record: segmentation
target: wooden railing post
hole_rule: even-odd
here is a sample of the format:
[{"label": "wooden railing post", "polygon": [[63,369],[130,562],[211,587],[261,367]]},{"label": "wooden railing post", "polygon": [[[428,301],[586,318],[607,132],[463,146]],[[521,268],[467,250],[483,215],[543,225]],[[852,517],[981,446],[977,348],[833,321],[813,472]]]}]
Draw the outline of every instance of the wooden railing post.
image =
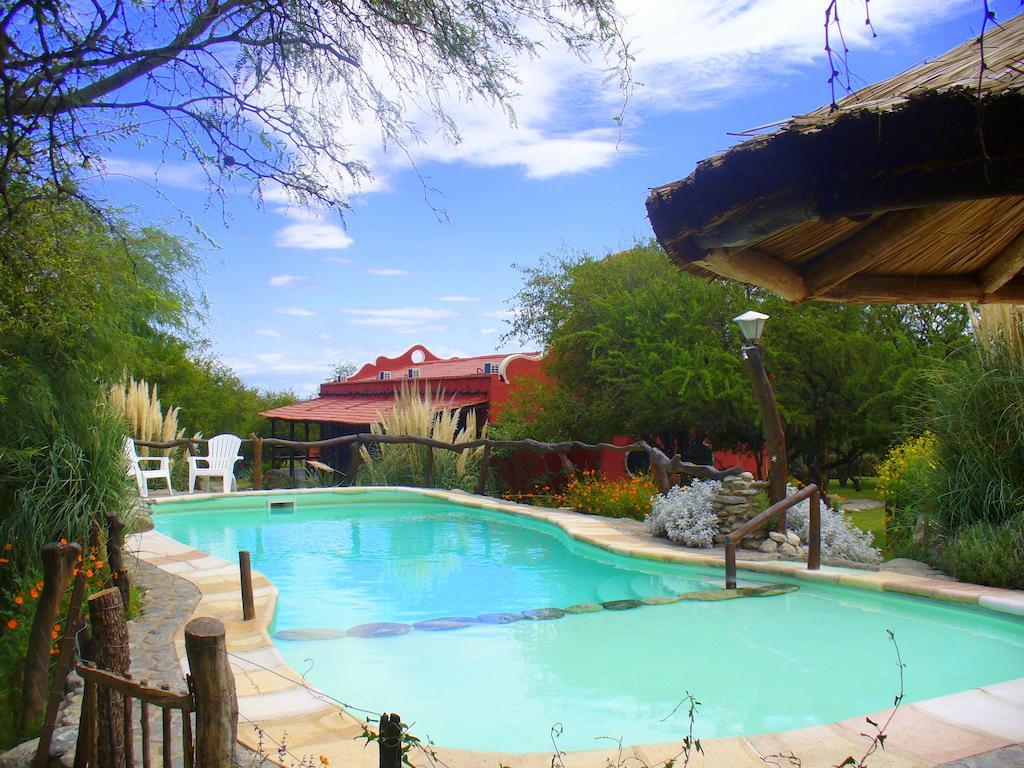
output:
[{"label": "wooden railing post", "polygon": [[480,466],[478,479],[475,491],[477,495],[482,495],[485,493],[490,464],[491,448],[490,444],[486,444],[484,447]]},{"label": "wooden railing post", "polygon": [[61,601],[70,579],[72,562],[81,552],[81,547],[76,543],[66,544],[53,542],[43,545],[41,552],[43,567],[43,587],[30,632],[29,641],[22,681],[21,725],[25,726],[36,722],[43,714],[46,705],[51,644],[51,633],[59,615]]},{"label": "wooden railing post", "polygon": [[821,562],[821,514],[820,510],[821,500],[821,493],[816,491],[809,500],[808,543],[808,570],[819,570]]},{"label": "wooden railing post", "polygon": [[356,441],[351,444],[350,455],[346,478],[348,486],[354,486],[356,482],[356,478],[361,459],[361,448],[362,442]]},{"label": "wooden railing post", "polygon": [[114,584],[120,592],[125,610],[128,609],[130,598],[130,578],[124,566],[122,554],[125,525],[117,514],[109,512],[106,516],[107,524],[107,559]]},{"label": "wooden railing post", "polygon": [[380,721],[378,745],[379,749],[379,768],[401,768],[402,764],[401,733],[401,727],[400,716],[396,713],[389,714],[385,713],[381,717]]},{"label": "wooden railing post", "polygon": [[258,437],[255,433],[250,433],[250,438],[253,444],[252,473],[253,490],[262,490],[263,486],[263,473],[262,438]]},{"label": "wooden railing post", "polygon": [[434,456],[433,447],[428,445],[427,451],[425,475],[426,487],[430,488],[434,486]]},{"label": "wooden railing post", "polygon": [[[98,668],[122,676],[129,671],[130,663],[129,639],[124,608],[120,592],[114,587],[97,593],[88,599],[92,635],[92,644],[94,660]],[[123,700],[118,692],[102,686],[97,692],[97,713],[100,726],[98,736],[98,768],[123,768],[126,748],[124,741],[125,735],[130,729],[126,728]]]},{"label": "wooden railing post", "polygon": [[737,585],[736,545],[731,539],[727,538],[725,547],[726,589],[736,589]]},{"label": "wooden railing post", "polygon": [[206,768],[231,768],[235,763],[235,745],[237,734],[238,705],[234,679],[227,656],[224,624],[218,620],[207,617],[200,617],[191,620],[185,627],[185,644],[196,708],[196,765]]},{"label": "wooden railing post", "polygon": [[241,595],[243,612],[243,620],[247,621],[255,619],[255,613],[252,578],[251,567],[251,559],[249,551],[243,550],[238,552],[239,562]]}]

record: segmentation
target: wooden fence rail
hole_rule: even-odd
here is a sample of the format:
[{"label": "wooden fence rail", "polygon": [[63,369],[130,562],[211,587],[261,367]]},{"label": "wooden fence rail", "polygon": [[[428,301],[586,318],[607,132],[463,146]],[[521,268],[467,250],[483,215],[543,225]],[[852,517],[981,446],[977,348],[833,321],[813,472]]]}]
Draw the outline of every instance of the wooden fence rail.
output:
[{"label": "wooden fence rail", "polygon": [[[139,701],[139,718],[141,729],[141,765],[145,768],[153,768],[152,730],[150,722],[150,707],[157,707],[160,711],[162,742],[161,748],[162,768],[172,768],[172,713],[178,712],[181,720],[181,737],[184,768],[195,768],[191,715],[195,708],[191,694],[171,692],[168,686],[152,687],[145,681],[137,682],[128,675],[120,675],[100,669],[84,662],[77,665],[78,674],[85,680],[84,698],[79,729],[79,739],[75,759],[75,768],[129,768],[134,765],[132,754],[133,729],[130,716],[134,701]],[[104,732],[109,723],[104,723],[99,716],[98,702],[101,692],[111,696],[119,696],[124,709],[123,734],[117,741],[124,746],[114,757],[113,766],[100,764],[100,743],[111,736]]]},{"label": "wooden fence rail", "polygon": [[[602,442],[592,444],[574,440],[549,443],[528,438],[519,440],[495,440],[484,438],[455,444],[418,436],[359,433],[315,441],[298,441],[281,438],[261,438],[254,435],[242,440],[244,444],[252,444],[254,461],[253,476],[254,489],[262,489],[262,459],[264,446],[307,449],[351,446],[351,459],[347,474],[350,482],[358,468],[360,447],[364,444],[410,444],[428,447],[427,476],[428,484],[433,478],[433,449],[459,452],[484,448],[484,458],[480,468],[481,479],[476,487],[479,494],[485,488],[492,449],[529,450],[545,455],[558,454],[563,469],[569,474],[575,470],[567,454],[573,451],[598,451],[607,450],[621,453],[642,452],[648,455],[656,484],[663,494],[674,485],[673,475],[684,475],[701,479],[719,480],[740,474],[742,470],[737,466],[722,471],[707,465],[700,465],[682,460],[679,454],[670,457],[659,448],[643,440],[623,445]],[[170,449],[186,445],[191,452],[196,444],[206,444],[206,440],[181,439],[167,442],[135,440],[136,445],[156,449]]]}]

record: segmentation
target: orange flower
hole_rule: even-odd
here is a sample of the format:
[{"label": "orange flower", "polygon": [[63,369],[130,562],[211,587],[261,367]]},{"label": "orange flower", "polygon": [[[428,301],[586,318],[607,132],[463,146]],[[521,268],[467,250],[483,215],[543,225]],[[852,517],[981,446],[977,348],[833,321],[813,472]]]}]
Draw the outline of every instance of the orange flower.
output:
[{"label": "orange flower", "polygon": [[54,630],[55,632],[59,632],[61,628],[61,625],[59,624],[55,624],[54,626]]},{"label": "orange flower", "polygon": [[6,625],[9,630],[13,630],[18,626],[18,622],[14,619],[8,620]]},{"label": "orange flower", "polygon": [[8,543],[3,546],[4,551],[9,551],[13,548],[11,543]]},{"label": "orange flower", "polygon": [[51,638],[55,640],[58,639],[59,635],[58,632],[54,631],[52,632],[51,633]]},{"label": "orange flower", "polygon": [[9,559],[5,558],[0,558],[0,564],[5,564],[9,563]]},{"label": "orange flower", "polygon": [[98,569],[102,569],[104,566],[104,561],[101,560],[96,562],[95,567]]},{"label": "orange flower", "polygon": [[24,600],[23,601],[23,596],[19,594],[14,599],[14,603],[18,605],[19,605],[23,604]]},{"label": "orange flower", "polygon": [[38,598],[39,594],[39,593],[36,589],[32,589],[30,592],[30,596],[34,599]]},{"label": "orange flower", "polygon": [[326,756],[321,754],[319,758],[321,765],[328,766],[330,765],[330,761]]},{"label": "orange flower", "polygon": [[42,590],[44,583],[40,581],[36,583],[35,588],[38,590]]},{"label": "orange flower", "polygon": [[67,541],[65,538],[61,538],[58,542],[62,545],[67,545],[68,542]]},{"label": "orange flower", "polygon": [[94,575],[94,571],[90,569],[86,571],[86,577],[91,579]]}]

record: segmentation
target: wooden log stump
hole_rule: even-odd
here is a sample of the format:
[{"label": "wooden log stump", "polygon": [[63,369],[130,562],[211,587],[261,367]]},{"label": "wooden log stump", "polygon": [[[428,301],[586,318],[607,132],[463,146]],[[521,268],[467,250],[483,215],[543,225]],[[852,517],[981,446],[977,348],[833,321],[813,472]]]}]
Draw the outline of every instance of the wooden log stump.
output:
[{"label": "wooden log stump", "polygon": [[118,515],[112,513],[106,515],[107,527],[107,539],[106,543],[107,559],[114,585],[121,594],[123,606],[127,612],[130,599],[130,578],[124,566],[123,557],[124,530],[125,525]]},{"label": "wooden log stump", "polygon": [[400,716],[396,713],[388,714],[384,713],[380,720],[378,745],[379,749],[379,768],[402,768],[401,727]]},{"label": "wooden log stump", "polygon": [[[91,596],[88,601],[92,631],[92,647],[93,659],[98,668],[123,676],[130,670],[130,650],[128,633],[121,593],[115,588],[109,588]],[[130,732],[130,726],[126,725],[123,700],[120,694],[111,688],[99,687],[96,695],[97,717],[99,725],[97,742],[98,742],[97,768],[124,768],[126,752],[125,734]]]},{"label": "wooden log stump", "polygon": [[196,710],[195,745],[195,763],[204,768],[230,768],[235,765],[235,746],[237,735],[238,708],[234,677],[229,665],[226,648],[225,627],[218,619],[200,617],[191,620],[185,627],[185,643]]},{"label": "wooden log stump", "polygon": [[44,573],[43,586],[31,629],[23,676],[21,718],[21,724],[23,728],[36,724],[43,715],[46,706],[51,644],[51,633],[59,615],[61,601],[70,579],[73,560],[82,553],[79,544],[63,544],[52,542],[44,545],[41,552]]}]

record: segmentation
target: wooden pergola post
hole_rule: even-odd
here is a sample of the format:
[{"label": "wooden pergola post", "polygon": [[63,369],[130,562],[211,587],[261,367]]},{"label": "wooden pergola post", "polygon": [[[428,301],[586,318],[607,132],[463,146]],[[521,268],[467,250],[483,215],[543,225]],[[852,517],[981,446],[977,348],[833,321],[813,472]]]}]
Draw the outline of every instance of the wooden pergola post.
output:
[{"label": "wooden pergola post", "polygon": [[[762,349],[759,343],[749,342],[742,347],[742,354],[750,383],[761,414],[770,464],[768,473],[770,502],[774,504],[785,498],[787,494],[788,465],[784,430],[771,385],[764,366]],[[787,517],[783,514],[779,516],[778,529],[784,532]]]}]

